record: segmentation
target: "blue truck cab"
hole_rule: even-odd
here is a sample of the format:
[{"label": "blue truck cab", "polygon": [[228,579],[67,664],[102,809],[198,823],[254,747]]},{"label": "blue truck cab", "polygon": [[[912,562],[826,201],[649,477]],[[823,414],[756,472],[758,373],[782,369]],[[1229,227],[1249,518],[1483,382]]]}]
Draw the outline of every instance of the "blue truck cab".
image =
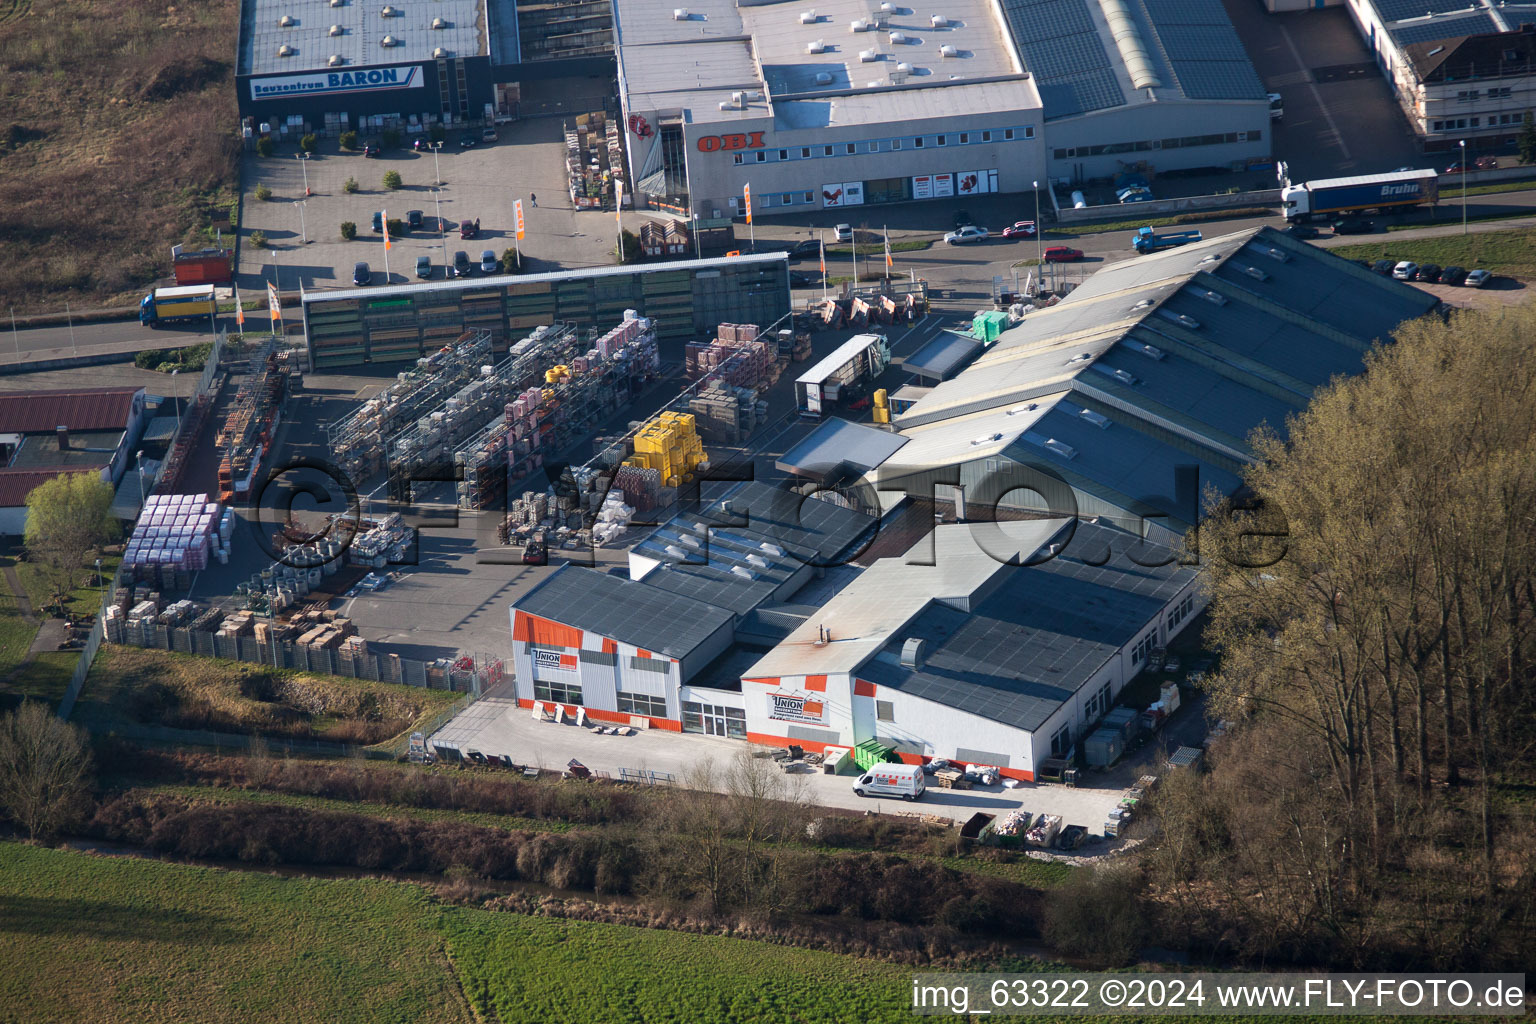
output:
[{"label": "blue truck cab", "polygon": [[1203,240],[1203,234],[1197,230],[1156,234],[1150,226],[1144,226],[1133,236],[1132,247],[1139,253],[1150,253]]}]

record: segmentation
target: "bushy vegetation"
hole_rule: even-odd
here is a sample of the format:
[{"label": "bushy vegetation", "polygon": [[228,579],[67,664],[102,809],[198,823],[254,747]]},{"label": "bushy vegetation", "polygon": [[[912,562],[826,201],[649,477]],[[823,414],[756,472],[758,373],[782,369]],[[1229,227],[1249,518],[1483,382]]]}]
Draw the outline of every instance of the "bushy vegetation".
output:
[{"label": "bushy vegetation", "polygon": [[351,130],[340,132],[338,139],[340,148],[351,151],[358,149],[358,132]]},{"label": "bushy vegetation", "polygon": [[349,194],[354,194],[358,192],[360,187],[355,178],[350,176],[343,182],[343,192]]},{"label": "bushy vegetation", "polygon": [[271,200],[272,196],[272,191],[266,184],[258,184],[254,191],[255,198],[259,201],[266,202]]},{"label": "bushy vegetation", "polygon": [[390,170],[385,172],[382,179],[382,184],[385,189],[392,190],[397,190],[401,188],[403,184],[402,178],[398,171]]},{"label": "bushy vegetation", "polygon": [[344,221],[340,223],[340,234],[343,239],[350,241],[355,239],[357,232],[356,222]]},{"label": "bushy vegetation", "polygon": [[275,144],[273,140],[270,136],[262,136],[257,141],[256,148],[258,155],[264,158],[269,158],[273,156],[275,151]]},{"label": "bushy vegetation", "polygon": [[1468,268],[1483,268],[1499,274],[1523,277],[1536,276],[1536,235],[1526,229],[1448,235],[1429,238],[1405,240],[1388,237],[1381,241],[1354,244],[1332,248],[1334,254],[1353,259],[1373,260],[1385,258]]},{"label": "bushy vegetation", "polygon": [[134,356],[134,363],[138,368],[153,370],[164,373],[169,373],[173,371],[197,373],[202,371],[212,351],[212,342],[205,342],[179,349],[143,349]]}]

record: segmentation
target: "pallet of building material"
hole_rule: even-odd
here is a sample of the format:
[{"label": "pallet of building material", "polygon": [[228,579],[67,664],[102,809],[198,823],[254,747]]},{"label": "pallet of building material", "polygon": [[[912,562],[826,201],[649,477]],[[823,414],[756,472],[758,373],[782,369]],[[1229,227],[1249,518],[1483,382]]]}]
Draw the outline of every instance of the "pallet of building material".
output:
[{"label": "pallet of building material", "polygon": [[948,768],[933,773],[936,784],[941,788],[959,790],[968,790],[972,788],[972,783],[967,779],[962,771],[956,769]]}]

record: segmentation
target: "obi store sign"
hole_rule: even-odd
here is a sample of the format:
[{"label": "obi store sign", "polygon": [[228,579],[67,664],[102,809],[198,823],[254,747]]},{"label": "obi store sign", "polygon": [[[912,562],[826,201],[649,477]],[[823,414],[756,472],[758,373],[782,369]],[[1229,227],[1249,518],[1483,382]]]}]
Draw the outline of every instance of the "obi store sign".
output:
[{"label": "obi store sign", "polygon": [[252,99],[258,100],[297,95],[331,95],[362,92],[423,88],[423,77],[419,65],[261,78],[250,81]]}]

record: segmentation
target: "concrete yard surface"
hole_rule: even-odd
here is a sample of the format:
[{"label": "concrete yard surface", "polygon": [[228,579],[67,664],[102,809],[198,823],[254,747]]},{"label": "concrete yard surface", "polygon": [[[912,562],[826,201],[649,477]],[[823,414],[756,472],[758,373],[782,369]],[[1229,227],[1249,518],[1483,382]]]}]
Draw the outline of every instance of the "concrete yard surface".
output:
[{"label": "concrete yard surface", "polygon": [[[573,757],[594,772],[607,772],[617,779],[621,769],[667,773],[678,781],[709,759],[720,769],[747,747],[741,740],[654,730],[640,730],[633,736],[599,735],[573,724],[534,721],[531,710],[519,707],[507,688],[502,686],[468,707],[429,739],[430,744],[511,757],[515,762],[534,765],[547,770],[562,770]],[[1090,776],[1090,784],[1076,788],[1047,784],[1022,783],[1017,789],[979,786],[970,790],[946,790],[931,786],[918,801],[860,797],[851,791],[856,776],[801,772],[793,775],[804,787],[804,799],[813,805],[879,813],[922,812],[964,821],[978,811],[1000,815],[1022,806],[1035,814],[1060,814],[1066,824],[1082,824],[1095,834],[1101,833],[1109,811],[1115,807],[1138,772],[1124,766],[1111,774]]]}]

